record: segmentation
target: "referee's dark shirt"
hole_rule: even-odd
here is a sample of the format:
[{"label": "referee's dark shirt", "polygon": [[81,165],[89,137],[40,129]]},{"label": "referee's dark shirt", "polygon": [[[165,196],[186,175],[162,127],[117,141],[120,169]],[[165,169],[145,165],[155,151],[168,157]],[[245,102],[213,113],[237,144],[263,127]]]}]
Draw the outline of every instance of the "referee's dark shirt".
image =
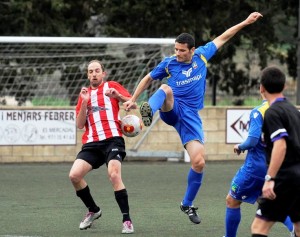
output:
[{"label": "referee's dark shirt", "polygon": [[296,163],[300,164],[300,113],[297,108],[293,105],[285,98],[278,98],[269,108],[265,113],[263,128],[262,127],[263,136],[266,146],[267,160],[267,164],[271,163],[270,162],[272,149],[273,147],[273,142],[283,137],[286,139],[287,146],[286,155],[281,168],[288,167]]}]

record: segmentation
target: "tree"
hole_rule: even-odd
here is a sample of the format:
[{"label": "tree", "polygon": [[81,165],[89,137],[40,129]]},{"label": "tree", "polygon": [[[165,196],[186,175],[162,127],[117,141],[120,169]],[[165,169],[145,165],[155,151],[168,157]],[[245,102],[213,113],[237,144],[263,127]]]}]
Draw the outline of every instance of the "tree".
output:
[{"label": "tree", "polygon": [[81,35],[86,22],[89,18],[91,14],[90,9],[90,5],[95,1],[91,0],[82,1],[84,0],[73,1],[69,0],[45,0],[41,1],[37,0],[30,0],[18,1],[8,0],[0,3],[0,34],[10,36],[79,36]]},{"label": "tree", "polygon": [[[264,16],[259,22],[249,26],[240,32],[218,52],[211,62],[209,69],[209,81],[218,81],[219,89],[235,96],[240,103],[240,97],[252,88],[257,85],[257,78],[251,76],[252,62],[253,55],[258,58],[258,65],[261,69],[266,66],[270,59],[279,59],[283,63],[287,63],[290,75],[296,80],[296,56],[298,5],[298,0],[243,1],[227,0],[146,0],[142,1],[136,0],[78,0],[74,1],[68,0],[29,0],[19,1],[8,0],[0,2],[0,35],[29,36],[71,36],[144,37],[173,38],[183,32],[188,32],[195,36],[197,46],[210,41],[230,27],[244,19],[248,16],[250,12],[257,11],[261,12]],[[241,49],[245,52],[242,62],[236,62],[237,51]]]},{"label": "tree", "polygon": [[[293,45],[296,38],[295,36],[289,38],[289,42],[282,36],[283,30],[295,31],[295,24],[297,17],[298,1],[294,0],[282,1],[278,0],[266,1],[255,1],[247,0],[243,1],[223,0],[216,0],[212,1],[206,0],[198,1],[194,0],[190,1],[186,0],[150,0],[140,1],[136,0],[126,1],[110,0],[112,1],[98,1],[103,7],[100,14],[105,14],[105,19],[104,34],[108,36],[137,37],[174,37],[183,32],[192,33],[195,37],[197,45],[201,45],[211,40],[222,33],[228,28],[244,19],[253,11],[259,11],[265,16],[260,21],[244,29],[233,38],[230,42],[225,45],[213,59],[209,68],[209,81],[213,78],[218,81],[219,89],[235,96],[237,103],[243,103],[241,95],[246,93],[259,83],[257,76],[252,78],[250,73],[252,65],[250,60],[253,56],[258,55],[260,68],[267,66],[269,60],[277,58],[284,62],[288,63],[291,75],[295,75],[294,67],[295,63],[295,53]],[[237,53],[238,49],[243,49],[246,55],[243,61],[238,64],[243,66],[237,69],[237,62],[233,61]],[[289,50],[287,56],[281,52],[283,45],[288,45]]]}]

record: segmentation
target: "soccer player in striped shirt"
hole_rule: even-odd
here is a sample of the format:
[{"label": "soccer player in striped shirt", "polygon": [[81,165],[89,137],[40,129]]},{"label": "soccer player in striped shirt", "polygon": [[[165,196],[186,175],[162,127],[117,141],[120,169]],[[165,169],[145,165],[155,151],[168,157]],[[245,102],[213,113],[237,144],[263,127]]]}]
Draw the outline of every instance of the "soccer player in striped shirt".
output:
[{"label": "soccer player in striped shirt", "polygon": [[125,148],[125,143],[122,135],[119,112],[119,102],[124,102],[130,99],[131,95],[123,86],[116,82],[105,80],[106,73],[101,62],[96,59],[88,63],[87,75],[90,83],[90,87],[82,87],[76,108],[77,122],[77,127],[81,129],[85,128],[82,138],[83,145],[77,156],[69,173],[69,177],[75,189],[77,195],[87,207],[88,211],[78,227],[82,230],[91,227],[93,221],[101,217],[102,211],[95,202],[92,196],[88,185],[84,178],[87,173],[105,164],[107,167],[109,178],[112,184],[116,200],[123,216],[123,226],[122,233],[126,234],[135,232],[133,226],[129,213],[129,207],[127,191],[121,177],[121,164],[126,155]]}]

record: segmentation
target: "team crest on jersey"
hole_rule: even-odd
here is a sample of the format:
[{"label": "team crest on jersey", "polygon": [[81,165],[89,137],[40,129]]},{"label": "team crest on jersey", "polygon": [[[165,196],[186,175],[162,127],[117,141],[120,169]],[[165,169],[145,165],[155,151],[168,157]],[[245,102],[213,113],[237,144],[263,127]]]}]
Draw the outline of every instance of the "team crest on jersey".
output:
[{"label": "team crest on jersey", "polygon": [[107,108],[99,106],[90,106],[86,109],[88,110],[88,114],[94,113],[99,111],[108,110]]},{"label": "team crest on jersey", "polygon": [[193,62],[192,67],[195,69],[198,67],[196,62]]},{"label": "team crest on jersey", "polygon": [[183,70],[182,71],[182,75],[183,73],[186,77],[190,77],[192,70],[192,68],[189,68],[187,71]]}]

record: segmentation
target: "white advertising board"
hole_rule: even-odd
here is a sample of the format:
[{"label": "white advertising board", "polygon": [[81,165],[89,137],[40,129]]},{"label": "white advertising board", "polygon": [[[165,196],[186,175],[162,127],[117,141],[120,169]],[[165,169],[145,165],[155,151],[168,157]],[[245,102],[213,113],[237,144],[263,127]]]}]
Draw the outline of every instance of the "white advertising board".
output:
[{"label": "white advertising board", "polygon": [[35,110],[8,110],[2,109],[0,112],[0,145],[76,145],[76,116],[74,110],[43,110],[39,109]]},{"label": "white advertising board", "polygon": [[250,120],[249,119],[251,109],[227,109],[226,118],[226,143],[232,143],[237,144],[242,142],[246,139],[248,135],[249,125]]}]

